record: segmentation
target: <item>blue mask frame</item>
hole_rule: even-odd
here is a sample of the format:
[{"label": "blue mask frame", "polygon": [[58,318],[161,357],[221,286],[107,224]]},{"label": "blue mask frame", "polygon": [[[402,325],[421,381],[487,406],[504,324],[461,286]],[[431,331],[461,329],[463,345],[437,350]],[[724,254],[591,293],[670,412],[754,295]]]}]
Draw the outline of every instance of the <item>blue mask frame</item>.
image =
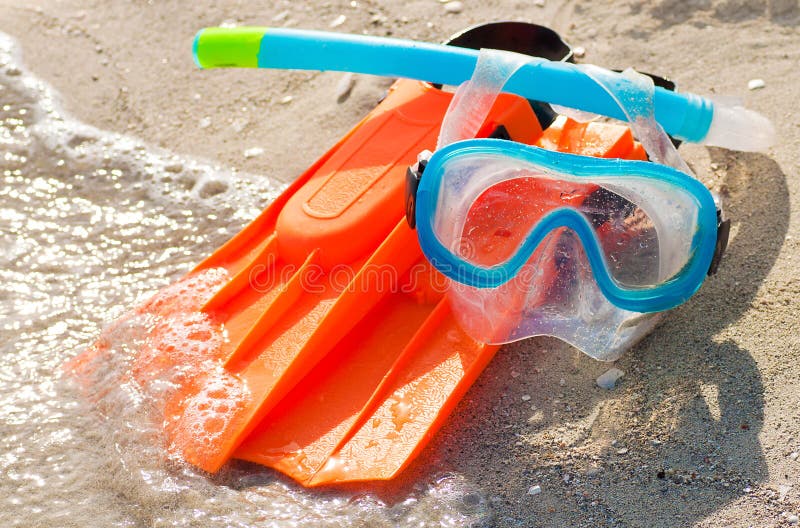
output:
[{"label": "blue mask frame", "polygon": [[[416,194],[416,226],[422,251],[435,268],[451,279],[476,288],[495,288],[507,282],[519,272],[545,237],[556,228],[565,227],[575,232],[581,241],[599,289],[611,303],[622,309],[638,312],[658,312],[680,305],[692,296],[703,283],[714,255],[717,241],[717,209],[711,193],[701,182],[686,174],[670,167],[650,162],[598,158],[550,151],[536,147],[499,139],[471,139],[453,143],[435,152],[427,163]],[[675,276],[653,287],[623,288],[610,275],[594,228],[579,212],[569,208],[559,208],[549,213],[539,221],[510,259],[503,263],[492,267],[477,266],[462,259],[446,248],[435,235],[433,225],[444,164],[461,156],[486,155],[510,157],[561,173],[587,179],[612,176],[622,182],[627,178],[658,180],[686,191],[694,200],[698,211],[697,228],[692,241],[693,252],[686,264]]]}]

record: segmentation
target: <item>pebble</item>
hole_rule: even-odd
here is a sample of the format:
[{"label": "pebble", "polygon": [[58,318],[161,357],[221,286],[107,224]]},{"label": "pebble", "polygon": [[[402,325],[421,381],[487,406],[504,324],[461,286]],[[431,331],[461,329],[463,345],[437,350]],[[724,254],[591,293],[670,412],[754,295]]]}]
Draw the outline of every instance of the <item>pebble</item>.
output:
[{"label": "pebble", "polygon": [[356,80],[354,73],[345,73],[342,77],[338,83],[336,87],[336,97],[337,103],[342,103],[348,99],[355,84]]},{"label": "pebble", "polygon": [[287,104],[291,103],[292,99],[293,101],[293,96],[289,95],[287,95],[280,100],[279,103],[284,105]]},{"label": "pebble", "polygon": [[616,453],[619,455],[624,455],[628,453],[629,452],[628,448],[620,448],[622,449],[618,449]]},{"label": "pebble", "polygon": [[573,55],[577,58],[581,58],[585,56],[586,54],[586,49],[582,46],[578,46],[573,49]]},{"label": "pebble", "polygon": [[248,159],[262,155],[264,153],[264,149],[259,147],[254,147],[252,148],[246,149],[243,154],[246,159]]},{"label": "pebble", "polygon": [[761,89],[765,87],[765,80],[761,79],[756,78],[758,79],[753,79],[748,82],[748,89],[750,90],[754,90]]},{"label": "pebble", "polygon": [[545,0],[534,0],[533,4],[538,7],[544,7],[545,5]]},{"label": "pebble", "polygon": [[531,396],[527,394],[523,395],[522,395],[521,399],[526,402],[531,400]]},{"label": "pebble", "polygon": [[779,485],[778,487],[779,497],[778,501],[783,502],[786,498],[791,489],[791,485]]},{"label": "pebble", "polygon": [[236,118],[231,123],[231,127],[235,132],[240,133],[250,124],[250,120],[243,118]]},{"label": "pebble", "polygon": [[562,387],[564,387],[566,384],[566,380],[563,378],[562,377],[559,381],[559,385]]},{"label": "pebble", "polygon": [[175,162],[169,164],[164,167],[165,172],[175,173],[179,173],[183,171],[183,164],[179,162]]},{"label": "pebble", "polygon": [[329,25],[330,28],[335,28],[340,26],[344,24],[347,18],[345,15],[339,15],[337,18],[332,21]]},{"label": "pebble", "polygon": [[463,6],[462,2],[458,1],[450,1],[452,2],[447,2],[444,6],[445,11],[448,13],[456,14],[461,12],[463,10]]},{"label": "pebble", "polygon": [[792,514],[787,517],[787,522],[792,525],[797,525],[799,521],[800,523],[800,519],[797,514]]},{"label": "pebble", "polygon": [[614,388],[619,380],[624,376],[624,372],[617,368],[611,368],[596,379],[596,382],[599,387],[608,390],[610,390]]},{"label": "pebble", "polygon": [[542,490],[540,485],[535,485],[530,487],[528,491],[528,495],[536,495],[540,494]]},{"label": "pebble", "polygon": [[211,118],[207,116],[202,118],[201,118],[198,123],[199,128],[203,129],[208,128],[211,124]]},{"label": "pebble", "polygon": [[[793,460],[797,460],[799,455],[800,455],[798,452],[792,452],[789,456],[790,459]],[[789,238],[788,236],[787,238]]]}]

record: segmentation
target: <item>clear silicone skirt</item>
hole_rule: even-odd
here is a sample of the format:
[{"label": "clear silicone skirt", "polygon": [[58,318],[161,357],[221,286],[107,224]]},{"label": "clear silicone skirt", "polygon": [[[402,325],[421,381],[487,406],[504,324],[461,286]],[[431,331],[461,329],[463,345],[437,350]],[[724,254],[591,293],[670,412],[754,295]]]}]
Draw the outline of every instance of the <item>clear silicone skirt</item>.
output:
[{"label": "clear silicone skirt", "polygon": [[488,343],[505,343],[536,335],[552,335],[567,341],[592,356],[605,359],[615,356],[652,327],[652,314],[681,304],[699,288],[713,258],[717,232],[717,215],[713,196],[699,181],[671,167],[648,162],[596,158],[560,153],[502,140],[483,139],[457,142],[437,151],[427,163],[417,196],[417,226],[423,250],[434,265],[452,280],[449,294],[459,321],[472,337]]}]

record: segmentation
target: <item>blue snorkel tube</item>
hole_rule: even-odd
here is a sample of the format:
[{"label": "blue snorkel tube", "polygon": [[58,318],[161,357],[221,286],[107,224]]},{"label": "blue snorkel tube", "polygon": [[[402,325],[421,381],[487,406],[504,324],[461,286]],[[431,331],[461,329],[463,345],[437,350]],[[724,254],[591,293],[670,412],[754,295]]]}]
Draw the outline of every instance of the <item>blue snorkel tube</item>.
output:
[{"label": "blue snorkel tube", "polygon": [[[235,67],[329,71],[342,71],[391,77],[399,77],[446,85],[459,85],[470,78],[477,62],[479,51],[471,49],[399,39],[307,30],[255,27],[207,28],[198,32],[194,42],[195,62],[202,68]],[[758,113],[736,106],[727,106],[693,94],[673,92],[657,87],[655,91],[655,118],[668,134],[682,140],[746,151],[761,151],[774,144],[774,130],[770,122]],[[529,99],[542,101],[624,120],[625,116],[612,97],[574,64],[531,58],[507,83],[503,90]],[[620,74],[619,83],[631,82]]]}]

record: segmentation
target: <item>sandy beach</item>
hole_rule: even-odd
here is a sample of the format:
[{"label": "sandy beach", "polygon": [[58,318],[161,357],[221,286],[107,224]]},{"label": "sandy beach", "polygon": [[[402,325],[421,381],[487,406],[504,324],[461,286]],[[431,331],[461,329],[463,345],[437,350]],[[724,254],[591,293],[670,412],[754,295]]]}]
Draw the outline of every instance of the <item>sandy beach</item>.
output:
[{"label": "sandy beach", "polygon": [[[672,311],[655,331],[613,365],[626,374],[614,390],[599,389],[594,380],[612,365],[595,361],[554,338],[533,338],[504,347],[399,484],[358,487],[357,493],[374,492],[390,504],[434,469],[473,482],[491,511],[489,526],[761,527],[797,525],[800,508],[800,153],[800,73],[800,5],[797,0],[679,0],[594,2],[573,0],[463,2],[462,9],[448,13],[438,0],[367,0],[214,2],[0,0],[0,30],[18,40],[27,69],[54,87],[66,112],[96,128],[133,136],[164,150],[274,182],[289,182],[353,126],[380,98],[392,81],[357,75],[350,97],[338,103],[337,90],[344,74],[244,70],[200,71],[191,60],[191,42],[198,28],[223,24],[299,27],[439,41],[474,23],[508,19],[529,21],[553,27],[573,46],[586,50],[581,61],[619,69],[628,66],[672,78],[681,90],[714,97],[731,96],[770,118],[778,131],[777,144],[759,155],[685,144],[679,151],[701,179],[723,197],[732,225],[731,240],[720,269],[689,302]],[[7,519],[24,519],[28,513],[2,503]],[[207,255],[198,251],[184,256],[183,269]],[[153,515],[128,526],[164,526]],[[749,81],[763,79],[763,87],[749,89]],[[48,526],[33,515],[31,526]],[[98,313],[116,307],[97,305]]]}]

